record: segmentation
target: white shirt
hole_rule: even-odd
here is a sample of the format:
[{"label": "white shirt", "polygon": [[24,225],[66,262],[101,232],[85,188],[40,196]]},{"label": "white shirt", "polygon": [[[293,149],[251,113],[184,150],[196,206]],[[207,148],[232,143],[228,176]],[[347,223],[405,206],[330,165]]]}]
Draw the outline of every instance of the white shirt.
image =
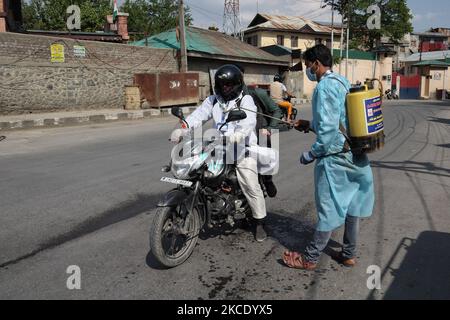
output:
[{"label": "white shirt", "polygon": [[[226,121],[229,111],[237,107],[237,101],[239,98],[231,101],[226,104],[221,104],[215,95],[209,97],[190,115],[185,119],[191,129],[194,129],[201,126],[206,121],[213,119],[215,124],[215,128],[219,129],[222,124]],[[256,126],[256,116],[257,108],[251,96],[247,95],[242,98],[240,106],[247,115],[246,119],[235,122],[231,122],[223,126],[221,131],[224,136],[230,136],[236,132],[240,132],[246,136],[246,143],[250,146],[257,145]],[[213,104],[216,99],[216,102],[213,106]]]}]

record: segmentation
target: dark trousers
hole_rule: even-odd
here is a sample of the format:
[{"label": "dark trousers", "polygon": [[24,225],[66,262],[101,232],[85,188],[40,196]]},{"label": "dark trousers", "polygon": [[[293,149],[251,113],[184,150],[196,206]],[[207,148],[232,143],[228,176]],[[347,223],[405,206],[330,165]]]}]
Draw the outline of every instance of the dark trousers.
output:
[{"label": "dark trousers", "polygon": [[[356,254],[356,250],[357,242],[359,231],[359,218],[350,216],[347,216],[345,226],[345,231],[343,241],[343,248],[342,253],[344,258],[349,259],[354,258]],[[321,254],[326,247],[332,235],[332,231],[328,232],[322,232],[316,230],[311,241],[307,245],[304,256],[308,261],[313,263],[317,263]]]}]

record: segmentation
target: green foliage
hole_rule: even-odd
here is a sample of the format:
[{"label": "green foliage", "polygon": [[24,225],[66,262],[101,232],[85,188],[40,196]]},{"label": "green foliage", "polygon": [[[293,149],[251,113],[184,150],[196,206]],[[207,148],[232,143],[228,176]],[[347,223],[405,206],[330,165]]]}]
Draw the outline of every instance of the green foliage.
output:
[{"label": "green foliage", "polygon": [[[106,16],[112,14],[113,10],[110,0],[30,0],[28,1],[22,0],[23,8],[24,29],[51,30],[67,30],[66,24],[69,14],[66,13],[67,7],[73,4],[78,5],[81,11],[81,31],[92,32],[102,30],[106,22]],[[140,38],[143,38],[145,34],[150,35],[159,33],[178,26],[178,0],[126,0],[120,8],[120,12],[125,12],[129,14],[128,27],[129,31],[141,33]],[[185,9],[185,19],[186,25],[191,25],[193,20],[190,10],[187,6]]]},{"label": "green foliage", "polygon": [[81,12],[81,31],[92,32],[102,30],[106,22],[106,15],[112,14],[113,9],[110,4],[110,0],[36,0],[26,1],[22,0],[22,6],[24,25],[24,29],[49,30],[67,30],[66,24],[67,18],[71,15],[66,13],[67,8],[72,4],[79,5]]},{"label": "green foliage", "polygon": [[[121,11],[129,13],[129,19],[128,28],[130,32],[140,33],[136,36],[135,40],[139,40],[145,37],[160,33],[176,27],[178,24],[178,0],[126,0],[121,7]],[[193,20],[189,8],[185,6],[185,23],[187,26],[191,25]]]},{"label": "green foliage", "polygon": [[343,59],[339,56],[333,56],[333,65],[339,65],[341,63]]},{"label": "green foliage", "polygon": [[[412,16],[410,10],[407,5],[405,0],[323,0],[343,16],[345,22],[349,16],[350,28],[350,35],[351,41],[350,46],[355,49],[360,48],[370,49],[379,45],[380,41],[383,36],[389,37],[394,43],[400,41],[404,35],[413,31],[412,22]],[[381,30],[369,30],[367,27],[367,20],[372,15],[367,13],[367,8],[374,4],[378,5],[381,10]]]}]

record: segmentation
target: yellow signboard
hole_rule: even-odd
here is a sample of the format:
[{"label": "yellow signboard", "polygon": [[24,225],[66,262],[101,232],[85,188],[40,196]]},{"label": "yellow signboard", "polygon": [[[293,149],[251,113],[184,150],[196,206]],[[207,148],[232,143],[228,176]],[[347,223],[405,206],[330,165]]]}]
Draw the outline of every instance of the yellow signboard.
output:
[{"label": "yellow signboard", "polygon": [[52,44],[51,47],[51,62],[54,62],[61,63],[65,62],[64,45],[58,44]]}]

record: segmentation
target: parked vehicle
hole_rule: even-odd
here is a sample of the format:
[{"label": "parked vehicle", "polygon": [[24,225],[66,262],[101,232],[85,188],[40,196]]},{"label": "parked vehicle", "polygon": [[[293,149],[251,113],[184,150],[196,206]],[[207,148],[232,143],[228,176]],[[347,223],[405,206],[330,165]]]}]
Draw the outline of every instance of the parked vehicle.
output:
[{"label": "parked vehicle", "polygon": [[[165,267],[175,267],[186,261],[192,253],[196,245],[200,231],[219,227],[225,224],[233,226],[239,221],[243,221],[251,217],[251,210],[237,180],[236,169],[235,165],[223,163],[224,156],[216,156],[221,152],[227,153],[224,139],[212,139],[206,142],[194,140],[190,137],[184,139],[173,151],[170,165],[163,168],[163,172],[171,172],[174,177],[163,177],[161,181],[177,185],[175,189],[168,192],[160,202],[149,233],[151,251],[156,259]],[[225,124],[231,122],[238,121],[246,118],[246,113],[241,110],[233,110],[229,114]],[[181,108],[172,108],[172,115],[184,120]],[[187,150],[191,154],[182,154]]]},{"label": "parked vehicle", "polygon": [[400,98],[399,97],[396,93],[397,92],[390,90],[392,89],[389,89],[385,91],[385,96],[388,100],[392,100],[392,99],[396,100]]}]

